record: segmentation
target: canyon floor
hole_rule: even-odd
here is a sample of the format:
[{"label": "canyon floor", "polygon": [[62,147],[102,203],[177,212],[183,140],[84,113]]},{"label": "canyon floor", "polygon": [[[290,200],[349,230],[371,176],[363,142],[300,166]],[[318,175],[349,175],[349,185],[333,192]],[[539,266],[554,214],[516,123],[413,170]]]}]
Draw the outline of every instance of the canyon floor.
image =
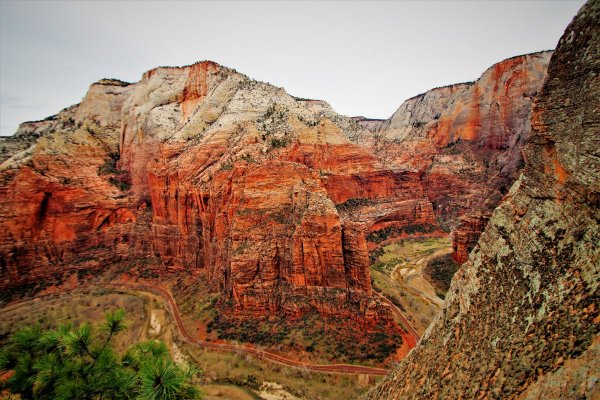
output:
[{"label": "canyon floor", "polygon": [[120,337],[114,348],[122,352],[132,343],[146,339],[162,339],[169,347],[174,359],[194,364],[203,370],[202,378],[197,384],[204,390],[207,399],[214,399],[265,398],[260,393],[271,395],[267,398],[352,398],[365,391],[379,378],[375,376],[334,374],[313,372],[300,368],[293,368],[258,359],[241,351],[217,351],[200,348],[183,340],[167,304],[162,297],[144,290],[121,289],[98,285],[92,285],[85,288],[69,290],[65,287],[50,294],[40,296],[36,299],[6,305],[0,309],[0,337],[4,338],[21,327],[39,325],[43,328],[53,327],[65,323],[94,322],[101,318],[105,311],[121,307],[126,310],[128,327],[126,335]]},{"label": "canyon floor", "polygon": [[[443,236],[392,238],[378,243],[371,243],[371,275],[375,290],[395,307],[399,324],[407,331],[407,339],[397,341],[403,344],[383,360],[365,352],[372,347],[356,342],[350,345],[365,353],[361,360],[351,360],[332,345],[340,339],[339,325],[331,325],[317,317],[305,319],[302,326],[284,327],[285,334],[277,330],[277,323],[267,324],[273,331],[260,327],[265,335],[274,335],[259,343],[223,339],[210,326],[216,315],[214,307],[217,297],[197,278],[195,286],[186,282],[154,280],[150,271],[144,280],[115,272],[101,276],[73,275],[58,285],[45,287],[31,300],[5,302],[0,309],[0,341],[20,328],[37,324],[45,329],[65,323],[77,323],[98,321],[107,310],[122,308],[127,312],[128,332],[116,344],[117,351],[123,351],[133,342],[148,339],[161,339],[168,345],[175,360],[184,361],[198,366],[203,372],[201,380],[197,382],[203,389],[207,399],[302,399],[355,398],[366,392],[385,372],[404,357],[426,328],[442,301],[423,270],[430,260],[450,252],[450,238]],[[291,360],[299,365],[291,366],[252,354],[247,350],[273,353],[275,361],[279,357]],[[311,365],[322,366],[327,371],[327,366],[354,363],[358,369],[338,369],[334,366],[331,372],[310,371]],[[176,305],[171,306],[162,292],[151,291],[155,288],[166,288]],[[198,344],[198,342],[214,346],[228,346],[219,350]],[[375,367],[362,373],[359,365]],[[373,335],[372,340],[381,340],[381,335]],[[414,332],[414,340],[410,340],[410,332]],[[121,282],[122,286],[115,286],[113,282]],[[320,335],[314,336],[320,328]]]},{"label": "canyon floor", "polygon": [[[444,291],[435,290],[436,280],[424,271],[429,264],[451,253],[451,239],[446,236],[434,236],[430,237],[410,237],[385,241],[375,250],[371,252],[371,274],[374,289],[392,301],[406,316],[409,322],[413,326],[420,336],[425,330],[443,302]],[[450,274],[445,280],[450,281],[452,274]]]}]

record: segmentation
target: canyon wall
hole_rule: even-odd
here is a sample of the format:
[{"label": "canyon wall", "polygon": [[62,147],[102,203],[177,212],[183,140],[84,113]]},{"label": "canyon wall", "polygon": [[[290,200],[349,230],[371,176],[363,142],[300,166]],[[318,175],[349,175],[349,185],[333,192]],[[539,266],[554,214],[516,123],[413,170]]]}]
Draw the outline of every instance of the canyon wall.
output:
[{"label": "canyon wall", "polygon": [[[357,316],[362,321],[388,321],[389,311],[371,295],[367,234],[383,229],[393,229],[397,232],[450,231],[460,224],[458,218],[471,209],[484,214],[499,202],[519,170],[521,144],[529,132],[528,114],[532,95],[540,88],[550,52],[505,59],[485,72],[477,82],[436,89],[406,101],[388,121],[341,117],[325,101],[295,98],[283,90],[209,61],[183,67],[159,67],[144,73],[139,82],[131,84],[107,78],[92,85],[82,102],[42,121],[23,123],[14,137],[1,140],[0,198],[0,288],[55,280],[71,271],[105,270],[115,265],[122,269],[148,266],[154,269],[198,276],[221,294],[220,307],[230,307],[234,315],[256,317],[282,311],[295,317],[313,309],[329,315]],[[456,233],[457,260],[463,261],[484,225],[470,224],[464,233]]]},{"label": "canyon wall", "polygon": [[136,221],[136,209],[131,205],[127,194],[110,183],[110,179],[118,179],[114,170],[105,167],[105,174],[98,171],[111,162],[118,151],[118,135],[120,127],[120,108],[133,87],[120,81],[104,80],[92,85],[81,105],[71,107],[46,120],[21,124],[16,136],[2,140],[12,148],[0,165],[0,285],[3,289],[31,283],[53,284],[65,270],[94,268],[119,260],[129,253],[131,244],[129,239]]},{"label": "canyon wall", "polygon": [[446,230],[454,231],[454,259],[461,264],[476,242],[490,213],[499,203],[519,174],[523,165],[522,148],[531,130],[529,116],[531,105],[545,78],[548,62],[552,52],[546,51],[509,58],[494,65],[484,72],[477,81],[436,88],[407,100],[382,126],[374,136],[374,152],[391,166],[413,168],[420,171],[427,196],[439,221]]},{"label": "canyon wall", "polygon": [[[347,136],[366,130],[350,118],[337,115],[326,102],[293,98],[282,89],[257,81],[209,61],[180,68],[162,67],[146,72],[137,84],[104,79],[92,85],[82,102],[46,120],[22,124],[15,137],[2,140],[0,219],[0,286],[4,289],[31,284],[54,283],[72,272],[104,271],[117,266],[121,271],[143,263],[160,271],[197,275],[222,295],[219,305],[242,317],[263,317],[279,311],[296,317],[315,310],[325,315],[354,318],[360,323],[391,323],[390,310],[371,295],[364,224],[343,221],[336,205],[354,197],[373,198],[382,203],[425,201],[420,182],[383,168],[366,149],[348,141]],[[399,225],[411,223],[412,208],[401,213],[389,205],[383,216]],[[354,182],[351,188],[342,187],[343,182]]]},{"label": "canyon wall", "polygon": [[365,398],[373,399],[475,398],[530,399],[595,399],[598,393],[600,341],[598,330],[600,323],[598,284],[600,276],[600,193],[598,140],[600,128],[600,1],[590,1],[583,7],[564,33],[550,62],[547,79],[532,111],[532,131],[525,148],[525,168],[503,202],[494,212],[469,259],[454,277],[443,308],[419,343],[399,366]]}]

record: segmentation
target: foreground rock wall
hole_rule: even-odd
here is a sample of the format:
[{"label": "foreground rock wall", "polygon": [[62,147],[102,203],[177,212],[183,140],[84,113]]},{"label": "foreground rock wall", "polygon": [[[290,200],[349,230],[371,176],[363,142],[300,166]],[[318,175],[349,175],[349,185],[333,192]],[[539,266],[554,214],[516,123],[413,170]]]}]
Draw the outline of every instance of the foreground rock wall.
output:
[{"label": "foreground rock wall", "polygon": [[547,80],[535,104],[532,117],[533,132],[525,150],[526,168],[502,204],[496,209],[469,260],[455,276],[443,308],[417,346],[392,374],[379,384],[366,398],[370,399],[479,398],[527,399],[570,398],[594,398],[598,393],[598,366],[600,311],[598,307],[598,286],[600,270],[600,189],[598,153],[598,141],[600,129],[600,50],[600,1],[590,1],[582,8],[561,39],[550,63]]}]

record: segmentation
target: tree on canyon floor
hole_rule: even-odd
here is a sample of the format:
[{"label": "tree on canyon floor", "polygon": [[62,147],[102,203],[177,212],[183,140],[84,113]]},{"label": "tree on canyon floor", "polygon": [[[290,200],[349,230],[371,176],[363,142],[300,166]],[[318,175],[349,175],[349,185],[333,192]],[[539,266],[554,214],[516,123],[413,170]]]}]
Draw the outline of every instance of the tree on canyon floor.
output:
[{"label": "tree on canyon floor", "polygon": [[0,352],[0,383],[0,389],[27,399],[138,399],[149,400],[172,399],[200,399],[202,394],[191,382],[199,371],[191,367],[180,367],[172,361],[165,343],[158,341],[144,341],[131,346],[121,358],[110,346],[115,336],[126,329],[124,310],[120,309],[106,313],[104,323],[94,329],[88,322],[75,327],[68,324],[53,330],[43,330],[38,327],[27,327],[15,333]]}]

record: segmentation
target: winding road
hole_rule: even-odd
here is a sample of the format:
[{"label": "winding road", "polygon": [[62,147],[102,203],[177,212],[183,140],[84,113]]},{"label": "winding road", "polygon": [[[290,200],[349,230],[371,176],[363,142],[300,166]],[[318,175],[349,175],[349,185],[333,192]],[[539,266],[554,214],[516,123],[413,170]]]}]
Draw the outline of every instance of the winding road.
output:
[{"label": "winding road", "polygon": [[[250,354],[258,358],[278,363],[286,366],[320,372],[344,374],[387,375],[388,370],[379,368],[346,364],[315,364],[305,363],[273,353],[252,347],[225,343],[218,343],[203,341],[192,337],[187,331],[181,318],[177,303],[169,291],[161,287],[137,283],[120,283],[114,282],[106,285],[115,288],[122,288],[150,292],[162,296],[168,303],[181,335],[185,342],[190,344],[212,349],[241,353]],[[411,332],[411,336],[415,334],[418,342],[418,336],[410,324],[404,319],[403,321]],[[396,314],[400,312],[389,300],[385,303],[390,305]]]},{"label": "winding road", "polygon": [[418,341],[419,341],[420,337],[418,333],[411,324],[402,313],[400,309],[390,300],[382,294],[378,292],[374,291],[381,299],[385,303],[391,308],[394,313],[399,319],[413,342],[408,344],[411,348],[415,346]]},{"label": "winding road", "polygon": [[[380,368],[346,364],[313,364],[301,362],[284,356],[248,346],[225,343],[217,343],[199,340],[191,336],[186,330],[177,304],[171,293],[163,287],[146,284],[127,282],[112,282],[99,285],[117,289],[126,289],[157,294],[165,299],[176,322],[180,334],[184,341],[190,344],[210,349],[238,353],[250,354],[257,358],[277,363],[285,366],[319,372],[326,373],[387,376],[388,370]],[[402,338],[411,338],[407,343],[411,349],[419,341],[419,335],[397,307],[389,299],[376,292],[384,302],[388,304],[404,325],[408,334]],[[17,304],[32,303],[39,300],[28,300]]]}]

